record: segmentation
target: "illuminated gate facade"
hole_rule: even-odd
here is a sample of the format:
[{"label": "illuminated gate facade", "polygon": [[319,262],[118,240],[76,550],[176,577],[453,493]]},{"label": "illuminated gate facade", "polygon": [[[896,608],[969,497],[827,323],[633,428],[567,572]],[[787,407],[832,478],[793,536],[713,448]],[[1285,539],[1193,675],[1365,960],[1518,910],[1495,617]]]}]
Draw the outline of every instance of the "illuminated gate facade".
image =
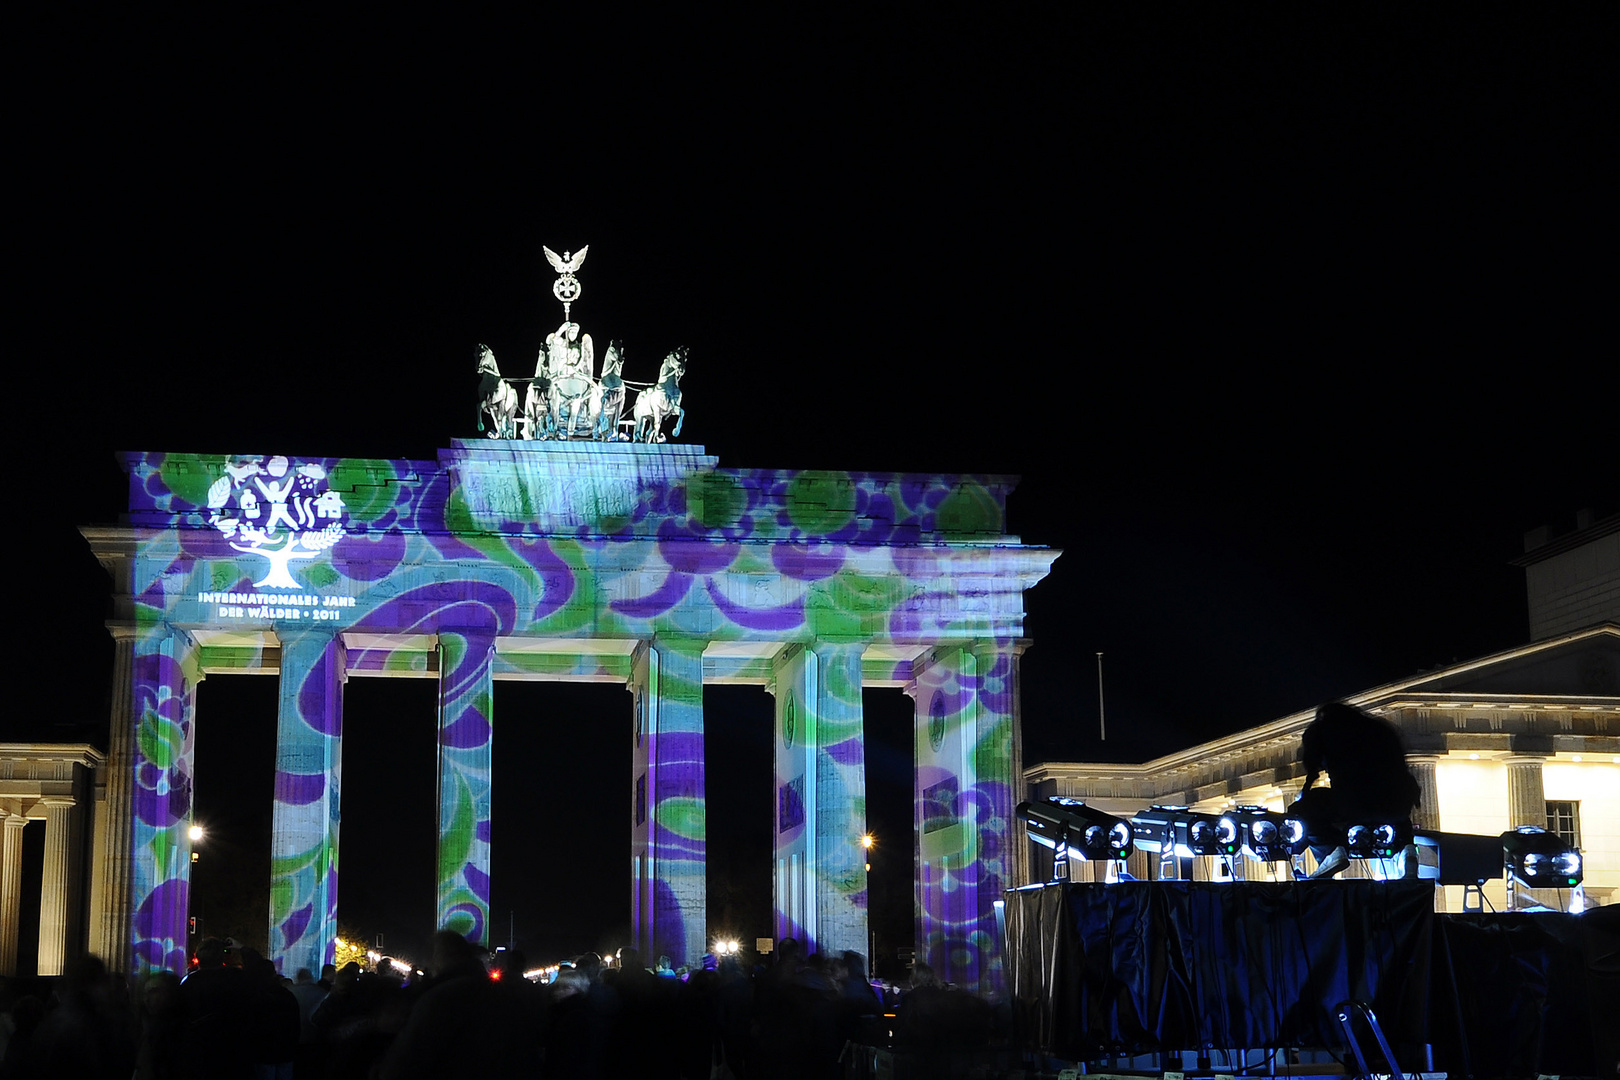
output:
[{"label": "illuminated gate facade", "polygon": [[775,698],[775,931],[824,951],[865,950],[867,910],[862,686],[900,686],[915,699],[917,951],[953,980],[989,988],[1000,979],[994,903],[1018,877],[1021,846],[1010,841],[1020,762],[1018,680],[1025,590],[1044,577],[1057,553],[1004,535],[1009,477],[725,469],[694,445],[458,440],[435,461],[131,453],[128,524],[83,530],[115,581],[115,723],[110,746],[108,866],[96,904],[91,949],[132,971],[184,968],[188,898],[195,686],[211,672],[280,674],[272,848],[270,951],[284,973],[332,961],[338,905],[343,688],[348,677],[428,676],[440,680],[438,923],[487,943],[492,827],[490,816],[493,682],[498,679],[592,680],[623,684],[633,693],[632,922],[642,951],[693,963],[706,950],[703,684],[762,684]]}]

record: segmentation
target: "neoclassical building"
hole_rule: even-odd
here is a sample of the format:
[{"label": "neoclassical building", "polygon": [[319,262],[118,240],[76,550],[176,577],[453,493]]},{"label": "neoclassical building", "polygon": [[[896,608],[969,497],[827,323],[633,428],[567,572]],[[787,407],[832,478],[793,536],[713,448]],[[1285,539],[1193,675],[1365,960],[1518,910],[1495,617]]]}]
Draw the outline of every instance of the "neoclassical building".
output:
[{"label": "neoclassical building", "polygon": [[[1400,730],[1423,795],[1415,825],[1449,832],[1497,834],[1521,825],[1537,825],[1557,832],[1584,852],[1587,904],[1620,902],[1620,515],[1595,522],[1586,517],[1575,532],[1551,541],[1543,529],[1526,536],[1527,553],[1517,562],[1526,568],[1532,643],[1363,691],[1344,700],[1392,722]],[[1312,706],[1265,724],[1142,763],[1043,763],[1027,767],[1024,776],[1029,798],[1064,795],[1125,817],[1154,803],[1184,804],[1201,811],[1249,804],[1282,810],[1296,797],[1303,783],[1299,736],[1315,713]],[[1449,886],[1436,897],[1445,910],[1461,909],[1461,887]],[[1499,909],[1506,903],[1504,881],[1488,884],[1485,897]],[[1138,853],[1131,868],[1139,878],[1150,875],[1149,856]],[[1212,860],[1198,860],[1194,874],[1221,872]],[[1104,864],[1081,864],[1077,878],[1104,871]]]},{"label": "neoclassical building", "polygon": [[86,936],[87,868],[98,772],[105,764],[105,756],[89,745],[0,744],[0,821],[3,825],[3,845],[0,849],[0,975],[16,972],[23,891],[23,832],[31,820],[44,823],[44,851],[40,877],[37,970],[42,975],[62,974],[67,959],[81,950]]}]

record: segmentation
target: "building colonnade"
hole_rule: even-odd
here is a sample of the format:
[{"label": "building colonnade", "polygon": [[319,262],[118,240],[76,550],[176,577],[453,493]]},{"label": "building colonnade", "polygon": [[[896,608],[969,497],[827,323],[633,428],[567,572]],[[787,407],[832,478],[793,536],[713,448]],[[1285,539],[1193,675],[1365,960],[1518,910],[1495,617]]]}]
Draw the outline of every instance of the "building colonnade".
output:
[{"label": "building colonnade", "polygon": [[[866,830],[862,688],[875,685],[900,687],[914,706],[917,951],[953,980],[990,988],[1000,976],[994,909],[1005,888],[1028,876],[1022,845],[1009,843],[1021,771],[1017,670],[1026,641],[967,641],[896,651],[860,641],[810,640],[753,649],[762,656],[739,662],[701,637],[663,635],[612,645],[626,654],[623,666],[598,665],[593,681],[617,680],[629,690],[636,729],[628,810],[632,816],[631,925],[639,948],[693,964],[707,949],[703,686],[710,682],[752,682],[771,693],[775,724],[774,937],[797,937],[813,950],[866,952],[868,893],[861,836]],[[213,670],[245,670],[239,659],[222,666],[186,627],[161,626],[139,634],[115,627],[121,670],[131,675],[117,687],[109,774],[108,819],[101,831],[91,947],[126,970],[183,964],[187,942],[195,728],[197,685]],[[284,973],[332,962],[339,899],[343,689],[350,676],[381,674],[373,646],[351,644],[343,631],[298,628],[261,644],[250,669],[279,675],[269,940],[271,957]],[[439,678],[439,807],[437,924],[487,943],[492,841],[493,684],[518,675],[506,655],[522,641],[478,627],[458,627],[412,643],[428,657],[414,672]],[[121,776],[138,749],[142,763]]]}]

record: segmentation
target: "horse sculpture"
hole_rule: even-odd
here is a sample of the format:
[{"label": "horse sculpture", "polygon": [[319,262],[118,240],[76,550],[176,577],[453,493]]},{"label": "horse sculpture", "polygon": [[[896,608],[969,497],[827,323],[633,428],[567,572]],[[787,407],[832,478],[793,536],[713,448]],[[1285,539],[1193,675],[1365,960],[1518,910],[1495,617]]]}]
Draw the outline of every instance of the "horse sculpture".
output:
[{"label": "horse sculpture", "polygon": [[485,431],[484,416],[489,416],[490,425],[486,433],[492,439],[511,439],[517,437],[515,417],[518,409],[518,399],[515,390],[501,377],[494,353],[487,345],[479,344],[478,371],[480,378],[479,395],[481,405],[478,430]]},{"label": "horse sculpture", "polygon": [[634,439],[640,442],[664,442],[666,437],[661,430],[665,419],[672,415],[676,417],[675,427],[670,435],[678,438],[684,418],[684,411],[681,406],[681,392],[678,383],[685,370],[687,352],[683,347],[668,354],[662,363],[657,382],[638,393],[633,412],[635,422]]},{"label": "horse sculpture", "polygon": [[619,438],[618,426],[623,413],[624,399],[624,383],[622,378],[623,356],[623,347],[621,342],[615,340],[610,343],[605,353],[601,377],[594,385],[590,410],[595,419],[593,437],[599,441],[613,441]]},{"label": "horse sculpture", "polygon": [[548,396],[551,429],[555,437],[572,439],[578,434],[588,434],[593,430],[589,416],[595,382],[592,376],[594,353],[590,335],[581,335],[578,323],[566,322],[547,338],[550,382]]},{"label": "horse sculpture", "polygon": [[527,440],[552,438],[552,419],[549,406],[549,392],[550,382],[546,350],[542,347],[537,360],[534,374],[525,393],[523,409],[523,438]]}]

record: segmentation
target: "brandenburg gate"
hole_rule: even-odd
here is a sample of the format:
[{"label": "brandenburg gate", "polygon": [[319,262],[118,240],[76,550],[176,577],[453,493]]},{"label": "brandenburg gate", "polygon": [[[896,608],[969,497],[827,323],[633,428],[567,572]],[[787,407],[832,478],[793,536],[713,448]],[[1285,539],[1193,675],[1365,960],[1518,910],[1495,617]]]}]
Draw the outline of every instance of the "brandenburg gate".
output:
[{"label": "brandenburg gate", "polygon": [[492,856],[491,783],[494,680],[598,680],[627,686],[633,696],[631,904],[635,943],[644,953],[694,964],[706,949],[704,684],[763,685],[775,698],[774,933],[823,952],[866,948],[864,686],[902,687],[915,701],[915,901],[918,954],[955,982],[991,989],[1001,970],[995,906],[1007,885],[1025,880],[1013,814],[1022,773],[1018,679],[1025,591],[1044,577],[1058,553],[1005,535],[1005,500],[1015,480],[998,476],[723,468],[700,447],[665,442],[664,422],[679,436],[685,349],[670,352],[625,421],[624,349],[610,342],[597,373],[592,338],[570,319],[586,251],[547,253],[565,320],[543,345],[532,378],[504,379],[489,348],[477,352],[486,439],[456,440],[433,461],[136,453],[124,456],[130,495],[126,525],[82,530],[114,581],[116,660],[104,852],[89,946],[120,970],[185,969],[196,684],[211,673],[278,673],[269,947],[284,974],[333,960],[339,887],[343,690],[349,677],[427,676],[439,680],[437,924],[487,944]]},{"label": "brandenburg gate", "polygon": [[493,681],[500,679],[607,681],[633,694],[631,895],[633,931],[642,950],[692,963],[706,950],[704,684],[761,684],[775,698],[775,931],[822,950],[865,949],[867,904],[862,686],[902,687],[915,701],[915,892],[919,954],[959,983],[992,986],[1001,970],[994,904],[1019,875],[1013,816],[1020,770],[1018,677],[1025,590],[1043,578],[1058,553],[1004,534],[1009,477],[723,468],[697,445],[457,440],[434,461],[131,453],[124,458],[131,490],[127,524],[83,530],[115,582],[115,725],[109,751],[111,824],[90,946],[126,971],[185,968],[192,798],[196,685],[212,673],[278,673],[280,681],[270,881],[270,951],[284,973],[332,961],[339,891],[343,689],[349,677],[427,676],[439,679],[438,924],[487,942],[492,848],[501,831],[490,815]]}]

